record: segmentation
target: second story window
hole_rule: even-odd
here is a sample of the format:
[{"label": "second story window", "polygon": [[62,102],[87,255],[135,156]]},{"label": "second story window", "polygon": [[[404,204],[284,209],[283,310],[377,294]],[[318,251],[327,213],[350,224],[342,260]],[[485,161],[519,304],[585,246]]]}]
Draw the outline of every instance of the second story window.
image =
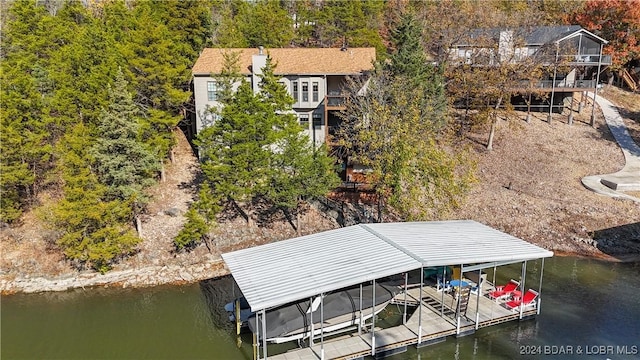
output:
[{"label": "second story window", "polygon": [[295,102],[297,102],[299,101],[298,92],[298,81],[296,80],[292,82],[292,96]]},{"label": "second story window", "polygon": [[208,101],[217,101],[218,99],[218,89],[216,81],[208,81],[207,84],[207,91]]},{"label": "second story window", "polygon": [[302,82],[302,101],[304,102],[308,102],[309,100],[309,95],[308,82]]},{"label": "second story window", "polygon": [[313,82],[312,85],[312,101],[314,102],[318,102],[319,98],[319,96],[318,92],[319,86],[318,82]]}]

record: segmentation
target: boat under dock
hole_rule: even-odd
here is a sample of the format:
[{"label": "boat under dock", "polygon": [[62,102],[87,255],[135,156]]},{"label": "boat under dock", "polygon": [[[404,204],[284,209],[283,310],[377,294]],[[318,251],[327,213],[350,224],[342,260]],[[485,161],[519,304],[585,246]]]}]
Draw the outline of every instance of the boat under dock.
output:
[{"label": "boat under dock", "polygon": [[[460,316],[460,325],[458,326],[455,315],[456,300],[454,295],[438,291],[435,287],[427,286],[422,288],[421,306],[407,319],[405,323],[394,327],[365,332],[346,335],[332,339],[325,339],[323,346],[316,344],[310,347],[291,350],[285,353],[269,356],[270,359],[279,360],[328,359],[357,359],[372,355],[378,358],[406,351],[407,347],[415,345],[421,347],[441,342],[450,336],[462,336],[471,334],[477,329],[511,321],[529,318],[537,314],[537,308],[529,308],[520,314],[519,309],[508,309],[500,302],[490,299],[484,295],[495,288],[487,286],[480,297],[473,294],[469,297],[468,310],[466,316]],[[420,288],[408,289],[405,296],[404,292],[395,297],[394,302],[401,305],[405,303],[409,306],[416,307],[419,302],[420,294]],[[372,339],[375,339],[375,353],[372,353]]]}]

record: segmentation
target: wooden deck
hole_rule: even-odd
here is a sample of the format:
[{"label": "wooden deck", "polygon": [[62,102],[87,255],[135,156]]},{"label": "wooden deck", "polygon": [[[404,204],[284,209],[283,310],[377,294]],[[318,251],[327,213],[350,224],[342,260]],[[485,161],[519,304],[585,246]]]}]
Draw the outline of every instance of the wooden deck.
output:
[{"label": "wooden deck", "polygon": [[[484,296],[491,288],[484,289],[483,294],[479,297],[475,294],[470,295],[466,317],[461,317],[459,331],[455,319],[456,298],[451,294],[444,294],[433,287],[423,287],[422,296],[418,287],[407,291],[406,301],[408,305],[416,306],[420,303],[420,309],[416,309],[404,324],[386,329],[375,329],[372,336],[370,329],[359,336],[357,333],[324,341],[324,359],[356,359],[371,355],[373,337],[375,341],[376,354],[394,351],[404,351],[408,345],[418,344],[418,336],[421,335],[420,346],[444,340],[447,336],[469,334],[479,328],[519,319],[519,311],[509,310],[499,303]],[[282,354],[268,356],[269,359],[284,360],[320,359],[322,348],[319,342],[315,346],[292,350]],[[523,317],[527,317],[537,314],[536,308],[523,311]],[[403,304],[405,299],[404,292],[394,298],[394,302]],[[419,322],[421,318],[422,330],[419,329]]]}]

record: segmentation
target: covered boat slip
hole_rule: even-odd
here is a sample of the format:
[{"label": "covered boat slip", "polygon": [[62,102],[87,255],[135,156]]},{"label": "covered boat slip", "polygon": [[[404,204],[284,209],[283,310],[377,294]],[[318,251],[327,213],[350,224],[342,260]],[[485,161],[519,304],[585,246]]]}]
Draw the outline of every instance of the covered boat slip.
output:
[{"label": "covered boat slip", "polygon": [[[269,358],[353,358],[390,350],[455,334],[459,334],[498,322],[521,318],[539,311],[540,296],[533,308],[520,307],[516,310],[509,310],[484,296],[491,287],[486,280],[475,295],[457,291],[445,295],[446,288],[426,285],[423,268],[456,266],[460,274],[477,273],[479,279],[483,269],[522,262],[521,290],[525,290],[526,262],[552,256],[552,252],[474,221],[458,220],[454,221],[362,224],[232,252],[222,255],[243,295],[257,318],[254,340],[258,359],[268,357],[267,339],[263,334],[268,333],[268,310],[297,301],[304,301],[348,287],[374,283],[379,279],[395,276],[405,279],[394,300],[406,305],[403,325],[377,330],[373,316],[368,328],[359,326],[356,334],[326,342],[323,333],[310,340],[311,347],[291,351]],[[406,285],[409,272],[416,270],[420,273],[417,287],[409,290]],[[467,314],[462,314],[454,296],[465,299],[464,306]],[[418,306],[411,316],[407,316],[407,306]],[[543,268],[540,268],[540,283],[529,287],[541,289]],[[316,320],[323,326],[324,318]]]}]

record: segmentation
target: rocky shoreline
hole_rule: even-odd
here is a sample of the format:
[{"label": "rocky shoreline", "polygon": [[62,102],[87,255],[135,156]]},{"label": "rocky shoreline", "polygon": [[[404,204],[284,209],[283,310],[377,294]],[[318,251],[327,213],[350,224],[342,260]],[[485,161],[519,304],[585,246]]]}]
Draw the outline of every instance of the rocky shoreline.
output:
[{"label": "rocky shoreline", "polygon": [[135,269],[117,270],[102,274],[94,272],[82,272],[54,278],[36,277],[29,277],[10,279],[0,279],[0,290],[3,295],[18,293],[30,293],[64,291],[79,288],[104,287],[117,287],[126,288],[133,287],[137,288],[171,284],[186,284],[227,275],[228,271],[224,266],[222,259],[217,261],[187,266],[170,265],[166,266],[152,266]]},{"label": "rocky shoreline", "polygon": [[[170,265],[166,266],[152,266],[134,269],[112,271],[105,274],[93,272],[83,272],[54,278],[36,277],[29,277],[10,279],[0,279],[0,291],[2,295],[7,295],[19,293],[32,293],[66,291],[80,288],[84,289],[96,287],[141,288],[163,285],[179,285],[192,283],[229,275],[229,271],[224,265],[223,259],[187,266]],[[556,252],[554,256],[576,256],[600,260],[622,262],[640,262],[640,254],[630,254],[613,257],[602,255],[596,255],[586,256],[582,254]]]}]

